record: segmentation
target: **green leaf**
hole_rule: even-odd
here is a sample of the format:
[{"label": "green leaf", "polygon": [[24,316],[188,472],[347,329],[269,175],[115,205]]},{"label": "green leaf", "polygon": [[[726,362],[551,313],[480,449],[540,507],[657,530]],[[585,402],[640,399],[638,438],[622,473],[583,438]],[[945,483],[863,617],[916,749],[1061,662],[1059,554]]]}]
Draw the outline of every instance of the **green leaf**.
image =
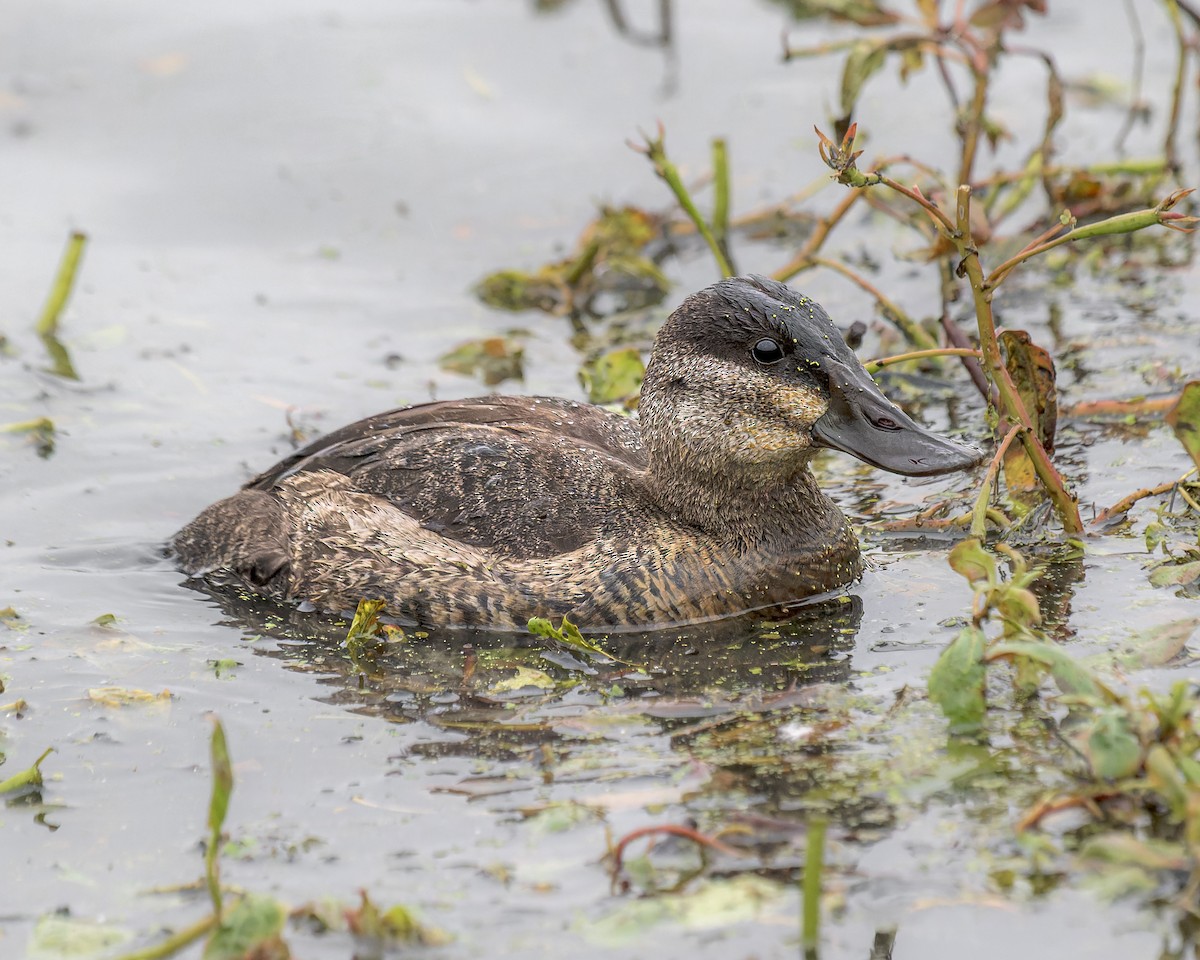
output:
[{"label": "green leaf", "polygon": [[1185,385],[1178,400],[1165,417],[1166,422],[1171,426],[1179,440],[1200,470],[1200,381],[1191,381]]},{"label": "green leaf", "polygon": [[930,698],[938,704],[949,721],[952,732],[961,733],[979,729],[986,713],[985,672],[984,653],[986,638],[982,630],[974,625],[964,628],[943,652],[930,672],[928,690]]},{"label": "green leaf", "polygon": [[1060,690],[1065,694],[1099,705],[1113,702],[1115,698],[1105,685],[1099,681],[1087,667],[1050,642],[1013,640],[995,643],[987,653],[987,660],[1006,658],[1011,659],[1026,657],[1048,668]]},{"label": "green leaf", "polygon": [[1115,780],[1133,776],[1139,771],[1142,763],[1142,746],[1132,727],[1128,713],[1121,708],[1110,708],[1100,713],[1094,720],[1086,735],[1084,751],[1094,776],[1104,780]]},{"label": "green leaf", "polygon": [[1200,560],[1181,564],[1169,564],[1157,567],[1150,575],[1149,582],[1154,586],[1181,586],[1189,584],[1200,578]]},{"label": "green leaf", "polygon": [[130,938],[128,931],[103,924],[86,921],[55,913],[41,916],[34,927],[27,955],[28,960],[84,960],[104,955]]},{"label": "green leaf", "polygon": [[247,895],[236,903],[227,913],[208,941],[203,954],[204,960],[243,960],[250,956],[287,956],[286,948],[279,941],[287,913],[283,906],[272,898],[258,895]]},{"label": "green leaf", "polygon": [[586,939],[595,944],[616,947],[642,942],[647,933],[654,928],[668,924],[678,929],[719,931],[755,919],[767,904],[781,896],[784,889],[781,885],[749,873],[742,873],[729,878],[711,879],[684,894],[631,899],[620,903],[611,913],[595,921],[577,920],[576,924]]},{"label": "green leaf", "polygon": [[216,917],[220,918],[222,913],[222,892],[220,886],[218,857],[221,831],[227,813],[233,786],[233,775],[224,730],[220,720],[213,716],[213,731],[210,742],[212,781],[208,818],[209,835],[205,852],[205,879]]},{"label": "green leaf", "polygon": [[490,687],[489,693],[494,694],[516,691],[532,687],[540,689],[553,689],[556,685],[555,681],[543,671],[523,666],[517,666],[515,676],[497,682]]},{"label": "green leaf", "polygon": [[1123,669],[1132,670],[1163,665],[1174,659],[1185,649],[1190,638],[1200,624],[1200,618],[1187,618],[1153,626],[1123,641],[1115,648],[1112,655]]},{"label": "green leaf", "polygon": [[996,607],[1005,619],[1025,627],[1035,626],[1041,622],[1040,608],[1036,596],[1028,589],[1007,584],[998,592]]},{"label": "green leaf", "polygon": [[42,786],[43,781],[40,766],[47,756],[54,751],[54,747],[49,747],[38,757],[30,767],[0,782],[0,794],[10,793],[26,788]]},{"label": "green leaf", "polygon": [[983,581],[995,586],[997,579],[997,568],[995,558],[984,549],[979,539],[970,538],[957,544],[950,552],[948,559],[950,567],[964,577],[973,585]]},{"label": "green leaf", "polygon": [[214,717],[210,746],[212,773],[213,778],[208,817],[208,827],[215,835],[220,833],[227,813],[233,785],[233,774],[223,726],[219,720]]},{"label": "green leaf", "polygon": [[843,118],[853,114],[862,87],[869,78],[883,67],[886,61],[887,48],[879,43],[865,40],[856,43],[847,58],[843,69],[840,94],[840,103]]},{"label": "green leaf", "polygon": [[588,394],[589,402],[597,405],[624,401],[636,395],[640,389],[644,378],[645,368],[640,352],[635,347],[623,347],[605,352],[584,365],[579,372],[580,382]]},{"label": "green leaf", "polygon": [[442,370],[470,376],[478,375],[486,386],[495,386],[509,379],[522,380],[524,375],[524,351],[517,334],[511,333],[505,336],[486,338],[463,343],[440,357],[438,361]]},{"label": "green leaf", "polygon": [[360,890],[361,903],[358,908],[344,911],[349,928],[356,936],[389,944],[416,943],[431,946],[449,943],[450,937],[439,929],[422,925],[410,910],[402,905],[397,905],[383,911],[371,900],[365,890]]},{"label": "green leaf", "polygon": [[560,628],[555,628],[550,620],[538,617],[530,618],[526,628],[534,635],[562,644],[580,651],[585,651],[628,666],[640,666],[615,657],[597,644],[584,638],[577,625],[564,615],[562,619]]},{"label": "green leaf", "polygon": [[379,615],[385,606],[385,601],[378,599],[360,599],[356,608],[355,613],[345,639],[348,648],[375,638],[380,629]]}]

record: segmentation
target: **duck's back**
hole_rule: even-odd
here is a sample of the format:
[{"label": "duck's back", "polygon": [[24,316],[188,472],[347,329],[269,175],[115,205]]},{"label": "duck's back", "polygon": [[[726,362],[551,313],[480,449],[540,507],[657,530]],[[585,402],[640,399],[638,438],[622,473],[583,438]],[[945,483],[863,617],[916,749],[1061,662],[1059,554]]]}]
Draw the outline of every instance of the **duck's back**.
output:
[{"label": "duck's back", "polygon": [[317,440],[249,481],[238,494],[212,505],[176,536],[175,549],[184,570],[192,574],[224,570],[257,586],[276,587],[266,592],[290,593],[283,582],[302,559],[293,555],[299,501],[319,495],[330,509],[361,510],[364,494],[401,511],[424,531],[449,542],[515,559],[547,558],[577,550],[630,519],[622,509],[633,481],[647,463],[636,422],[596,407],[553,398],[485,397],[432,403],[390,411],[353,423]]}]

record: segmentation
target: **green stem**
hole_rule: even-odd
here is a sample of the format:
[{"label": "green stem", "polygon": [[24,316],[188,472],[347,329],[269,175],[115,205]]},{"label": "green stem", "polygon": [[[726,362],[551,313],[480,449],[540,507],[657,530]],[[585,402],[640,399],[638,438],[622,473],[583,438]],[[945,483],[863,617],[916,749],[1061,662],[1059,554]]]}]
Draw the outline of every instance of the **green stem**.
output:
[{"label": "green stem", "polygon": [[962,268],[969,280],[973,296],[985,371],[1000,392],[1002,413],[1023,428],[1021,439],[1042,485],[1054,504],[1068,535],[1083,532],[1083,526],[1075,499],[1066,489],[1064,480],[1055,468],[1034,433],[1033,423],[1001,357],[991,305],[992,294],[986,283],[970,229],[970,187],[964,184],[958,188],[956,214],[958,227],[954,240],[962,257]]},{"label": "green stem", "polygon": [[46,303],[34,331],[41,337],[56,336],[59,319],[72,291],[87,238],[82,232],[73,232],[70,237],[63,255]]},{"label": "green stem", "polygon": [[[970,184],[982,126],[988,89],[989,71],[985,56],[981,53],[977,53],[971,59],[974,87],[971,103],[967,106],[963,122],[962,142],[963,146],[960,162],[958,183],[963,184]],[[983,64],[978,63],[983,58]]]},{"label": "green stem", "polygon": [[644,151],[653,163],[656,174],[667,183],[679,204],[708,245],[723,277],[734,276],[733,268],[709,226],[697,208],[679,174],[677,169],[666,153],[662,129],[660,126],[658,139],[646,138]]},{"label": "green stem", "polygon": [[1015,428],[1006,434],[999,445],[990,463],[971,513],[970,535],[983,539],[986,534],[986,521],[988,517],[990,494],[1004,456],[1016,435],[1025,428]]},{"label": "green stem", "polygon": [[1175,141],[1180,118],[1183,93],[1185,81],[1185,71],[1189,50],[1189,43],[1184,31],[1178,5],[1175,0],[1164,0],[1176,36],[1177,50],[1176,69],[1172,92],[1171,108],[1165,135],[1163,151],[1168,166],[1174,171],[1179,170],[1179,165]]},{"label": "green stem", "polygon": [[813,817],[808,824],[807,840],[802,897],[802,939],[806,960],[815,960],[819,944],[822,882],[824,862],[824,844],[828,824],[825,817]]},{"label": "green stem", "polygon": [[205,935],[217,925],[218,919],[215,914],[210,914],[196,923],[177,932],[158,944],[121,955],[113,960],[161,960],[176,953]]},{"label": "green stem", "polygon": [[1053,227],[1035,241],[993,270],[984,282],[989,291],[997,286],[1021,263],[1064,244],[1101,236],[1107,236],[1133,232],[1160,224],[1176,223],[1186,226],[1193,218],[1165,218],[1164,213],[1174,205],[1175,193],[1157,206],[1121,214],[1071,229],[1066,233],[1052,239],[1042,240],[1062,227]]},{"label": "green stem", "polygon": [[714,204],[712,216],[712,228],[715,239],[724,247],[727,241],[729,220],[730,192],[727,145],[723,138],[715,138],[712,142],[712,154],[714,185]]}]

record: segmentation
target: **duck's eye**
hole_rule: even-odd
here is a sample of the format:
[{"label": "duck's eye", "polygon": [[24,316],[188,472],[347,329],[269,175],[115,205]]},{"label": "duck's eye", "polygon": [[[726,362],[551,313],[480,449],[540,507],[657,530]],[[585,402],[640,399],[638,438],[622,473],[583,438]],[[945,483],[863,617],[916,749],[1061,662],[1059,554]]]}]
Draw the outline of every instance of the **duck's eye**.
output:
[{"label": "duck's eye", "polygon": [[764,365],[777,363],[784,358],[784,351],[776,340],[769,338],[762,338],[754,344],[751,350],[753,358],[759,363]]}]

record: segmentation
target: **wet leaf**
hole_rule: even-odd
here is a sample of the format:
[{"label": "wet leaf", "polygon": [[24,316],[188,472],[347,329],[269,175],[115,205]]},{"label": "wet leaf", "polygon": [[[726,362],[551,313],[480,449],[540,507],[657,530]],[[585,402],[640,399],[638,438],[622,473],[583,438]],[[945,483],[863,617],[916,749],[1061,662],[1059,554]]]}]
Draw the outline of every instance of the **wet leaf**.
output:
[{"label": "wet leaf", "polygon": [[1041,623],[1040,607],[1037,598],[1029,589],[1009,585],[997,592],[996,607],[1004,618],[1026,627],[1031,627]]},{"label": "wet leaf", "polygon": [[157,694],[134,688],[126,688],[115,686],[106,686],[88,689],[88,697],[93,702],[111,708],[119,708],[143,704],[166,703],[173,699],[169,690],[164,690]]},{"label": "wet leaf", "polygon": [[523,380],[524,350],[516,336],[511,334],[506,336],[493,337],[465,342],[440,357],[438,362],[442,370],[470,376],[478,375],[486,386],[495,386],[509,379]]},{"label": "wet leaf", "polygon": [[645,368],[640,352],[635,347],[624,347],[605,352],[584,365],[579,372],[581,384],[587,392],[589,401],[594,404],[604,404],[625,401],[637,394],[644,378]]},{"label": "wet leaf", "polygon": [[930,698],[938,704],[949,721],[952,732],[960,733],[978,730],[986,714],[985,674],[984,653],[986,638],[982,630],[975,626],[964,627],[941,655],[930,672],[928,690]]},{"label": "wet leaf", "polygon": [[38,757],[30,767],[0,782],[0,794],[11,793],[27,788],[41,786],[43,782],[40,766],[47,756],[54,751],[54,747],[49,747]]},{"label": "wet leaf", "polygon": [[208,817],[208,827],[215,835],[220,833],[226,816],[233,786],[233,773],[223,726],[220,721],[214,718],[210,744],[210,756],[212,771],[212,785]]},{"label": "wet leaf", "polygon": [[54,422],[50,418],[42,417],[31,420],[0,424],[0,433],[27,433],[39,456],[43,458],[49,457],[54,451],[56,430]]},{"label": "wet leaf", "polygon": [[1035,434],[1049,453],[1053,451],[1058,415],[1056,372],[1053,360],[1047,351],[1033,343],[1029,334],[1022,330],[1005,330],[998,336],[1005,353],[1005,364],[1035,429]]},{"label": "wet leaf", "polygon": [[482,301],[493,307],[510,310],[540,310],[548,312],[567,312],[588,304],[596,293],[604,292],[613,296],[613,309],[631,309],[661,302],[670,288],[670,282],[655,262],[645,255],[645,247],[662,233],[662,225],[658,217],[637,208],[629,206],[618,208],[605,207],[583,232],[572,257],[544,265],[534,271],[504,270],[489,275],[477,285],[476,292]]},{"label": "wet leaf", "polygon": [[863,85],[868,79],[882,68],[886,62],[887,46],[878,42],[862,40],[856,43],[849,53],[843,68],[840,93],[840,104],[843,118],[852,115]]},{"label": "wet leaf", "polygon": [[206,661],[208,666],[213,669],[216,679],[232,679],[235,672],[238,667],[242,666],[242,662],[229,658],[222,658],[220,659],[211,659]]},{"label": "wet leaf", "polygon": [[544,268],[533,273],[516,270],[500,270],[485,277],[476,285],[475,292],[481,301],[491,307],[515,312],[536,309],[550,312],[558,306],[562,298],[563,281],[559,275],[561,270]]},{"label": "wet leaf", "polygon": [[379,617],[386,604],[384,600],[374,599],[360,599],[344,642],[351,660],[356,663],[375,646],[381,627]]},{"label": "wet leaf", "polygon": [[1092,673],[1088,668],[1051,642],[1011,640],[1005,640],[995,644],[987,651],[986,660],[1006,658],[1012,659],[1026,657],[1048,668],[1058,687],[1064,694],[1099,705],[1111,702],[1114,696]]},{"label": "wet leaf", "polygon": [[1171,426],[1179,440],[1192,458],[1198,469],[1200,469],[1200,381],[1191,381],[1185,385],[1178,400],[1165,416],[1166,422]]},{"label": "wet leaf", "polygon": [[997,581],[997,570],[995,558],[986,551],[978,539],[970,538],[959,543],[951,550],[948,559],[951,568],[964,577],[973,585],[983,581],[994,585]]},{"label": "wet leaf", "polygon": [[582,923],[582,933],[591,942],[608,946],[620,946],[635,942],[656,926],[670,924],[691,930],[715,930],[751,920],[760,914],[765,906],[780,896],[782,891],[779,885],[750,873],[743,873],[728,879],[712,879],[692,892],[679,895],[650,897],[628,901],[599,921]]},{"label": "wet leaf", "polygon": [[35,925],[30,941],[27,960],[86,960],[104,955],[131,937],[128,931],[103,924],[73,918],[68,915],[55,913],[41,916]]},{"label": "wet leaf", "polygon": [[346,909],[345,914],[350,931],[357,936],[392,944],[409,944],[438,945],[447,943],[450,939],[444,932],[421,924],[410,910],[400,904],[382,912],[369,897],[366,890],[360,891],[361,901],[358,909]]},{"label": "wet leaf", "polygon": [[572,648],[601,656],[610,660],[632,666],[637,666],[614,656],[595,643],[584,638],[577,625],[564,615],[559,628],[555,628],[549,619],[535,617],[528,621],[527,629],[534,635],[560,643]]},{"label": "wet leaf", "polygon": [[1094,776],[1101,779],[1110,781],[1132,776],[1140,769],[1142,761],[1142,746],[1131,725],[1128,713],[1124,709],[1114,708],[1101,712],[1093,721],[1084,741],[1084,751]]},{"label": "wet leaf", "polygon": [[272,898],[252,894],[242,898],[225,914],[221,923],[209,938],[203,953],[204,960],[284,960],[292,955],[280,936],[288,913],[281,904]]},{"label": "wet leaf", "polygon": [[1164,665],[1177,657],[1185,649],[1190,638],[1200,624],[1200,618],[1187,618],[1154,626],[1120,643],[1113,652],[1113,656],[1122,667],[1129,670]]},{"label": "wet leaf", "polygon": [[105,613],[98,616],[91,621],[93,625],[101,627],[108,627],[116,624],[118,619],[113,613]]},{"label": "wet leaf", "polygon": [[1017,495],[1033,493],[1039,489],[1039,482],[1034,465],[1022,443],[1013,442],[1004,453],[1003,468],[1006,488],[1022,506],[1017,510],[1024,510],[1030,508],[1028,498],[1022,498]]},{"label": "wet leaf", "polygon": [[1200,560],[1179,564],[1167,564],[1156,568],[1149,576],[1149,582],[1154,586],[1160,587],[1167,586],[1183,586],[1194,582],[1200,579]]},{"label": "wet leaf", "polygon": [[531,687],[541,689],[553,689],[556,685],[556,681],[543,671],[523,666],[517,666],[515,676],[499,681],[489,688],[489,692],[494,694],[517,691]]}]

